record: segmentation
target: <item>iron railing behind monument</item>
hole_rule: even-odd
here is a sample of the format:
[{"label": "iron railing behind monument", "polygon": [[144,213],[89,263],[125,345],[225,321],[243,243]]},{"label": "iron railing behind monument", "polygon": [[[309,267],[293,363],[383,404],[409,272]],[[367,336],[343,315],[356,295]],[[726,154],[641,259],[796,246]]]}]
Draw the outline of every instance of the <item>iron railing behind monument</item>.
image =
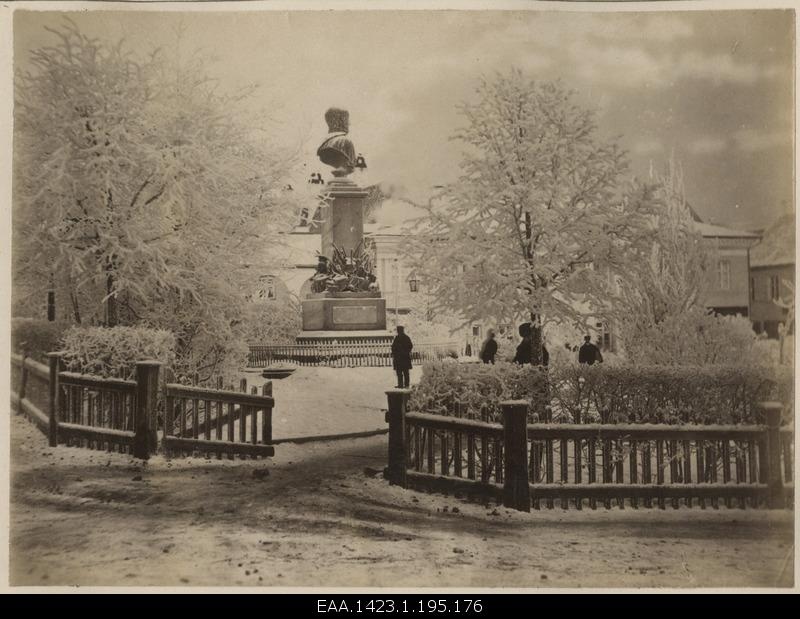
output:
[{"label": "iron railing behind monument", "polygon": [[[375,343],[366,339],[362,341],[350,341],[346,343],[281,345],[251,345],[247,366],[253,368],[265,367],[277,362],[287,362],[302,366],[351,367],[386,367],[392,365],[391,345],[387,343]],[[417,363],[457,356],[458,346],[455,342],[417,343],[412,352],[412,360]]]}]

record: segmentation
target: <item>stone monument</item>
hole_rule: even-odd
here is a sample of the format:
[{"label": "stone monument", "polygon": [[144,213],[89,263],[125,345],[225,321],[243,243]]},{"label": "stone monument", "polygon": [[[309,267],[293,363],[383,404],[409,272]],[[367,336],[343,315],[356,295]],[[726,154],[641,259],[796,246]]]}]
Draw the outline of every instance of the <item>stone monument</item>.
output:
[{"label": "stone monument", "polygon": [[328,206],[323,211],[321,231],[321,249],[316,273],[311,279],[311,290],[301,302],[303,331],[297,341],[346,341],[351,338],[381,340],[390,336],[386,330],[386,302],[382,297],[374,271],[373,259],[365,243],[363,229],[364,207],[367,191],[348,178],[356,167],[366,167],[362,157],[356,157],[352,141],[348,138],[349,126],[349,113],[344,109],[331,108],[324,114],[330,132],[316,152],[321,162],[332,167],[333,179],[329,181],[323,197]]}]

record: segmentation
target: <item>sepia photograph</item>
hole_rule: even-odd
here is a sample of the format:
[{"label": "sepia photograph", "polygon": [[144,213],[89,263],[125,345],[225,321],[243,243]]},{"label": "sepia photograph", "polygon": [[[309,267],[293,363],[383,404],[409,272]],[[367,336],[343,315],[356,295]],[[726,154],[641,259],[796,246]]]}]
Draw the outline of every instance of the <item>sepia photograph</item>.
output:
[{"label": "sepia photograph", "polygon": [[[795,99],[796,15],[793,3],[573,2],[398,4],[230,2],[11,2],[0,13],[8,64],[1,78],[9,165],[2,165],[4,286],[2,395],[7,545],[5,590],[51,592],[91,587],[288,590],[571,591],[793,590],[795,586]],[[439,608],[422,599],[385,611],[482,613],[479,600]]]}]

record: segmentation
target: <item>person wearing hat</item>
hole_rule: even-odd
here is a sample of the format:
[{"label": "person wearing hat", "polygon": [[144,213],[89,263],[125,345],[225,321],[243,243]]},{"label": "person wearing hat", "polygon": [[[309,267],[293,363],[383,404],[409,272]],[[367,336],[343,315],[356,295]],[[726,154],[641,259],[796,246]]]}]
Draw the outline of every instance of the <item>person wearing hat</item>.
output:
[{"label": "person wearing hat", "polygon": [[578,359],[580,364],[585,364],[592,365],[596,362],[603,363],[603,358],[599,348],[591,342],[591,337],[587,334],[584,338],[584,344],[580,347]]},{"label": "person wearing hat", "polygon": [[391,346],[391,351],[393,362],[393,368],[397,375],[397,388],[408,388],[410,384],[410,369],[412,368],[411,357],[411,352],[413,348],[413,344],[409,336],[405,334],[403,326],[396,326],[397,334],[394,339]]},{"label": "person wearing hat", "polygon": [[495,333],[493,329],[489,329],[487,333],[487,337],[482,344],[480,352],[480,359],[485,364],[495,364],[495,358],[498,348],[497,342],[495,339]]}]

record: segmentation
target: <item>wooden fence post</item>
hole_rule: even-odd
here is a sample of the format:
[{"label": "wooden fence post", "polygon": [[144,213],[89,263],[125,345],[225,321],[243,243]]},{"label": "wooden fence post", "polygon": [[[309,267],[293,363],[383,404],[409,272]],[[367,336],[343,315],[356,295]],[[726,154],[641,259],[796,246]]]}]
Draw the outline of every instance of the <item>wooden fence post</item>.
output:
[{"label": "wooden fence post", "polygon": [[780,437],[781,414],[783,407],[780,402],[761,402],[758,407],[764,412],[767,427],[765,444],[767,451],[766,463],[767,467],[768,505],[769,509],[779,509],[785,507],[784,493],[781,466],[781,451],[782,447]]},{"label": "wooden fence post", "polygon": [[148,459],[150,454],[156,451],[158,442],[157,433],[157,422],[156,409],[158,389],[160,362],[149,360],[136,362],[137,402],[134,421],[133,457]]},{"label": "wooden fence post", "polygon": [[58,405],[59,401],[58,394],[58,375],[60,367],[60,353],[56,352],[48,352],[49,372],[48,392],[49,400],[49,428],[48,437],[50,446],[55,447],[58,443],[58,422],[59,414]]},{"label": "wooden fence post", "polygon": [[523,400],[501,402],[501,406],[503,418],[503,440],[505,453],[503,503],[507,507],[526,512],[530,511],[531,502],[528,473],[527,417],[528,402]]},{"label": "wooden fence post", "polygon": [[[271,407],[262,411],[262,444],[271,444],[273,439],[272,414],[273,410]],[[273,397],[273,385],[271,380],[267,380],[262,386],[262,396]]]},{"label": "wooden fence post", "polygon": [[408,447],[405,443],[405,417],[408,398],[410,393],[410,389],[391,389],[386,391],[388,399],[388,407],[387,420],[389,424],[388,445],[388,459],[387,478],[390,484],[406,487],[406,471],[407,451]]},{"label": "wooden fence post", "polygon": [[27,386],[28,378],[28,371],[26,366],[26,362],[28,357],[28,353],[27,349],[23,351],[22,360],[20,379],[20,384],[18,393],[20,402],[26,397]]}]

